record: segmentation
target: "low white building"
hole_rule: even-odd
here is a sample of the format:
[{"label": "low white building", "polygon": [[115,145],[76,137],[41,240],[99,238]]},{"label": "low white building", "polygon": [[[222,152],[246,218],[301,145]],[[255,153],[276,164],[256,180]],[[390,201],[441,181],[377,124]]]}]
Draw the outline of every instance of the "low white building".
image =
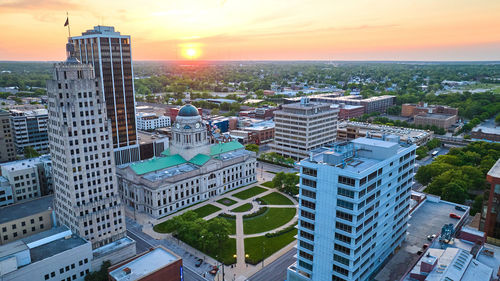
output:
[{"label": "low white building", "polygon": [[0,176],[0,207],[3,206],[9,205],[14,203],[13,195],[12,193],[12,189],[9,182],[7,178]]},{"label": "low white building", "polygon": [[74,234],[67,227],[58,227],[0,246],[0,280],[6,281],[13,280],[28,280],[33,281],[58,280],[76,280],[83,281],[86,274],[91,271],[92,253],[91,243]]},{"label": "low white building", "polygon": [[245,150],[243,145],[236,141],[209,145],[207,128],[194,106],[186,105],[180,109],[173,127],[170,148],[162,153],[163,157],[138,162],[117,167],[118,186],[120,195],[127,206],[135,208],[135,211],[145,213],[154,218],[158,218],[174,212],[185,207],[248,184],[254,183],[256,179],[256,156],[254,152]]},{"label": "low white building", "polygon": [[39,158],[32,158],[30,159],[22,160],[5,163],[1,167],[2,176],[8,180],[11,186],[13,195],[14,202],[20,202],[36,198],[41,196],[40,182],[38,170]]},{"label": "low white building", "polygon": [[139,113],[137,114],[136,115],[137,129],[142,130],[153,130],[157,128],[169,127],[171,125],[171,121],[169,116],[157,116],[156,114],[152,113]]}]

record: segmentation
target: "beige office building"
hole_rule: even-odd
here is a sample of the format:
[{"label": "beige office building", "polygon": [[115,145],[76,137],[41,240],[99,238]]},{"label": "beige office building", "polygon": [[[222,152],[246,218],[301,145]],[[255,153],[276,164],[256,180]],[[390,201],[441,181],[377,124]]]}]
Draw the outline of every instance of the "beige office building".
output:
[{"label": "beige office building", "polygon": [[290,157],[296,160],[302,159],[308,157],[309,151],[335,141],[337,132],[338,113],[338,109],[331,108],[330,104],[320,103],[311,103],[308,98],[303,98],[300,103],[288,104],[282,106],[282,110],[274,112],[275,130],[275,140],[272,147],[275,152],[286,157]]},{"label": "beige office building", "polygon": [[10,121],[10,114],[4,110],[0,110],[0,127],[1,125],[0,132],[0,163],[12,161],[16,159],[16,152],[14,147],[14,143],[12,133]]},{"label": "beige office building", "polygon": [[6,244],[52,228],[53,224],[52,208],[53,196],[51,195],[25,202],[7,206],[0,209],[0,245]]}]

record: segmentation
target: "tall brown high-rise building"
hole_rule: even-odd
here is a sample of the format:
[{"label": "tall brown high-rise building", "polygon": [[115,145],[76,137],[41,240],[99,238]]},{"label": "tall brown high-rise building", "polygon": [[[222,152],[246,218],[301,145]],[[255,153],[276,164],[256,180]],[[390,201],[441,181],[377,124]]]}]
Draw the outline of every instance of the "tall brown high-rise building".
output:
[{"label": "tall brown high-rise building", "polygon": [[92,65],[95,71],[96,78],[100,81],[100,89],[104,94],[108,118],[112,121],[112,138],[115,155],[116,165],[140,160],[136,129],[135,104],[133,73],[133,69],[131,51],[131,38],[127,35],[122,35],[114,30],[114,27],[104,26],[95,26],[94,29],[88,30],[80,36],[75,36],[71,38],[72,42],[75,47],[75,56],[83,63],[87,63]]}]

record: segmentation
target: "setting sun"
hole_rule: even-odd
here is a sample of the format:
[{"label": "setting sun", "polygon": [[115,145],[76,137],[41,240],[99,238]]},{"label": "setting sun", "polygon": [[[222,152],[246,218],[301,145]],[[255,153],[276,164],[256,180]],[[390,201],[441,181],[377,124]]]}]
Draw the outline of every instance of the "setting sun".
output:
[{"label": "setting sun", "polygon": [[201,54],[201,51],[198,44],[194,44],[190,43],[192,44],[184,44],[180,46],[181,48],[181,52],[183,58],[190,59],[190,60],[199,58]]}]

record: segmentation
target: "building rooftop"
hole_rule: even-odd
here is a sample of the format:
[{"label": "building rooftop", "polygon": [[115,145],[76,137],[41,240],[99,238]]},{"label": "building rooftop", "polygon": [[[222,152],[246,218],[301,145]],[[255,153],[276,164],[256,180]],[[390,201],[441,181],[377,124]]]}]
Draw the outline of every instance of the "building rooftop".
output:
[{"label": "building rooftop", "polygon": [[137,162],[131,164],[130,166],[133,171],[138,175],[140,175],[167,168],[170,167],[175,166],[186,163],[186,161],[183,157],[178,154],[174,154],[176,155],[172,155],[164,157],[155,157],[151,159]]},{"label": "building rooftop", "polygon": [[48,110],[46,109],[11,109],[10,112],[13,116],[25,116],[29,117],[31,116],[48,115]]},{"label": "building rooftop", "polygon": [[[451,212],[463,217],[465,212],[454,209],[458,204],[439,200],[431,200],[428,198],[435,198],[427,195],[427,199],[411,214],[408,223],[407,235],[400,248],[394,255],[387,260],[385,264],[375,276],[373,279],[378,281],[395,280],[399,280],[405,276],[409,266],[416,264],[419,258],[417,254],[424,244],[428,244],[427,236],[433,234],[439,234],[442,227],[446,224],[453,224],[455,228],[461,221],[448,217]],[[460,207],[469,208],[460,204]]]},{"label": "building rooftop", "polygon": [[65,236],[52,241],[30,249],[30,253],[32,262],[36,262],[42,260],[60,253],[82,245],[89,243],[82,238],[72,233],[71,236]]},{"label": "building rooftop", "polygon": [[211,159],[210,156],[202,154],[198,154],[193,157],[193,158],[188,161],[191,163],[200,166],[204,165],[207,161]]},{"label": "building rooftop", "polygon": [[212,145],[210,149],[211,150],[210,155],[212,156],[231,151],[243,148],[245,147],[240,143],[236,141],[232,141],[230,142],[224,143],[220,143]]},{"label": "building rooftop", "polygon": [[415,118],[421,118],[438,119],[447,119],[455,117],[457,115],[440,114],[430,113],[428,113],[424,115],[416,115]]},{"label": "building rooftop", "polygon": [[368,138],[358,138],[352,141],[330,144],[329,147],[324,147],[312,151],[312,157],[306,159],[301,161],[309,162],[324,163],[341,169],[345,172],[349,172],[355,175],[362,174],[375,165],[409,147],[408,145],[399,143],[399,138],[396,136],[388,136],[387,139],[391,139],[391,141]]},{"label": "building rooftop", "polygon": [[41,163],[41,161],[40,157],[35,157],[37,158],[32,158],[20,160],[4,163],[0,165],[3,168],[8,171],[15,171],[24,169],[29,168],[33,168],[37,166],[35,165]]},{"label": "building rooftop", "polygon": [[483,133],[489,134],[493,134],[500,135],[500,127],[496,127],[492,128],[492,127],[481,126],[477,126],[471,130],[473,131],[471,132],[477,132],[481,131]]},{"label": "building rooftop", "polygon": [[500,159],[497,160],[497,161],[489,171],[488,170],[487,176],[488,176],[496,178],[500,178]]},{"label": "building rooftop", "polygon": [[52,207],[53,195],[49,195],[42,197],[24,202],[11,205],[0,208],[0,224],[2,224],[14,220],[26,217],[32,215],[40,213],[47,210]]},{"label": "building rooftop", "polygon": [[[180,259],[181,258],[163,248],[158,247],[141,256],[138,257],[128,262],[117,268],[109,273],[109,275],[118,281],[130,281],[139,280],[164,267]],[[129,270],[130,273],[127,274],[126,270]]]}]

